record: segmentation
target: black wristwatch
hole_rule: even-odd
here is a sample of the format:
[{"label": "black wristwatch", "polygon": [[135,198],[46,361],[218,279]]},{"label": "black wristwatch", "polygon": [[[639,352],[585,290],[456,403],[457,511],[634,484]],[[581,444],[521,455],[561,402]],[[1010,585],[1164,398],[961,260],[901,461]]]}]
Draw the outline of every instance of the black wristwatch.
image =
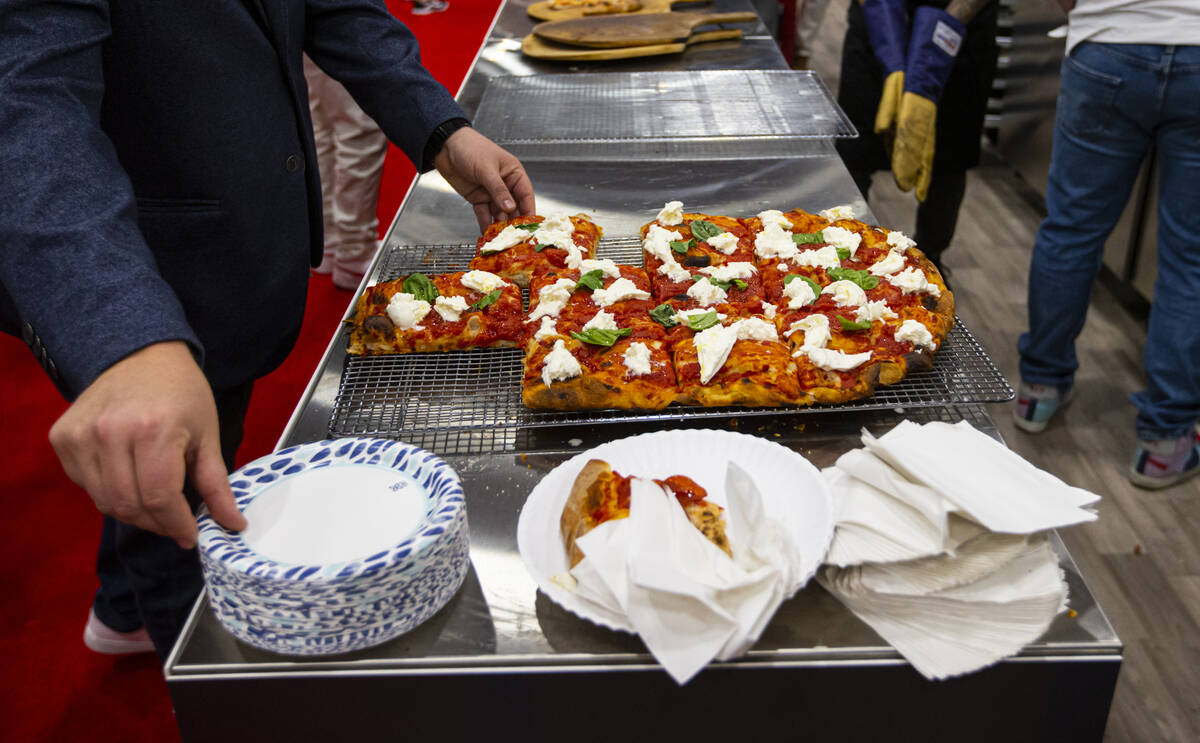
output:
[{"label": "black wristwatch", "polygon": [[422,164],[422,173],[433,169],[433,161],[443,148],[448,138],[459,129],[470,126],[470,121],[460,117],[447,120],[436,127],[430,135],[423,151]]}]

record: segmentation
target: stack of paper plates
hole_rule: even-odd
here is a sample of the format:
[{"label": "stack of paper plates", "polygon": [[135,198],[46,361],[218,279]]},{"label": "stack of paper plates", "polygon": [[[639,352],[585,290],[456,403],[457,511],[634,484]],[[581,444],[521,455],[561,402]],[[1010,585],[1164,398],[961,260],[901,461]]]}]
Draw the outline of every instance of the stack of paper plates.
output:
[{"label": "stack of paper plates", "polygon": [[243,533],[227,531],[203,508],[199,517],[199,550],[209,599],[218,619],[236,638],[262,649],[286,654],[307,655],[348,652],[379,644],[412,629],[443,607],[461,586],[469,565],[467,516],[461,485],[454,469],[432,454],[401,442],[350,437],[287,448],[251,463],[229,476],[235,497],[249,524]]}]

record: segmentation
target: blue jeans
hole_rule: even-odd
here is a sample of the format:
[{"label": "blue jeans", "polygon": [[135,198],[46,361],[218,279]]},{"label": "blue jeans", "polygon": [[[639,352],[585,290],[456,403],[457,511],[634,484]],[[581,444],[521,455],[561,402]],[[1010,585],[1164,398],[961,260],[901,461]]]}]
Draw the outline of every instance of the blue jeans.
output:
[{"label": "blue jeans", "polygon": [[1020,370],[1024,382],[1061,387],[1072,384],[1078,365],[1074,345],[1084,323],[1094,280],[1100,269],[1104,244],[1120,215],[1151,144],[1156,145],[1159,171],[1158,270],[1144,353],[1147,388],[1130,396],[1138,411],[1136,429],[1140,440],[1172,439],[1189,432],[1200,416],[1200,46],[1083,43],[1077,45],[1063,63],[1046,203],[1048,216],[1039,228],[1031,263],[1028,299],[1029,331],[1019,338]]}]

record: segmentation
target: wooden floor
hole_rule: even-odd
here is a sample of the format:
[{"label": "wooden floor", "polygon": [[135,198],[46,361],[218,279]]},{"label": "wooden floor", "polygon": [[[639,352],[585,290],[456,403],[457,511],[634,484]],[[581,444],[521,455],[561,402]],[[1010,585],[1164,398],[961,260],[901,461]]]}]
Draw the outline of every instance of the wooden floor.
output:
[{"label": "wooden floor", "polygon": [[[1007,444],[1032,463],[1102,497],[1097,522],[1064,530],[1061,534],[1089,586],[1125,645],[1124,662],[1104,741],[1113,743],[1190,742],[1200,740],[1200,478],[1165,491],[1151,492],[1133,487],[1124,476],[1135,446],[1134,409],[1127,396],[1144,385],[1141,358],[1146,329],[1144,317],[1120,304],[1102,282],[1098,282],[1078,351],[1081,367],[1076,380],[1077,398],[1042,435],[1027,434],[1013,426],[1009,404],[989,407]],[[1026,323],[1025,292],[1032,245],[1043,211],[1037,193],[993,153],[987,153],[985,164],[971,172],[956,235],[943,261],[951,269],[958,313],[1015,388],[1018,380],[1016,342]],[[831,0],[810,64],[836,92],[847,0]],[[876,173],[869,203],[880,224],[913,234],[915,199],[895,188],[889,173]]]}]

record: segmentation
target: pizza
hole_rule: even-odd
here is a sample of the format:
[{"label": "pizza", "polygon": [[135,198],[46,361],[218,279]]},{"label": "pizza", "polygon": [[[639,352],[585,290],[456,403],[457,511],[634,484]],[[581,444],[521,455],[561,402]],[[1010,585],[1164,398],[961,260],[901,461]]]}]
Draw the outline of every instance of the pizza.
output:
[{"label": "pizza", "polygon": [[356,303],[348,350],[353,355],[461,350],[488,347],[516,347],[523,340],[525,332],[520,287],[493,274],[477,270],[430,276],[418,273],[367,287]]},{"label": "pizza", "polygon": [[[632,476],[620,475],[604,460],[592,459],[586,463],[575,480],[560,517],[560,534],[572,568],[585,557],[576,543],[577,539],[604,522],[629,517]],[[694,526],[715,545],[727,554],[731,555],[721,507],[707,501],[706,490],[684,475],[674,475],[661,480],[653,480],[674,496]]]},{"label": "pizza", "polygon": [[602,234],[601,228],[584,215],[567,216],[559,215],[546,218],[539,216],[526,216],[491,224],[478,239],[475,258],[470,262],[470,268],[494,273],[524,288],[528,287],[533,276],[556,268],[577,267],[582,260],[594,258],[596,249]]},{"label": "pizza", "polygon": [[[509,345],[525,349],[520,384],[523,404],[538,410],[661,409],[670,405],[770,407],[844,403],[870,396],[882,385],[896,384],[910,374],[929,370],[954,321],[954,298],[937,269],[903,233],[857,221],[847,206],[819,212],[767,210],[746,218],[687,211],[675,200],[640,228],[643,266],[626,265],[595,255],[602,229],[584,217],[525,217],[491,225],[478,241],[471,271],[428,277],[419,274],[369,287],[357,303],[351,334],[350,353],[406,353]],[[520,287],[528,288],[528,309],[523,309]]]}]

